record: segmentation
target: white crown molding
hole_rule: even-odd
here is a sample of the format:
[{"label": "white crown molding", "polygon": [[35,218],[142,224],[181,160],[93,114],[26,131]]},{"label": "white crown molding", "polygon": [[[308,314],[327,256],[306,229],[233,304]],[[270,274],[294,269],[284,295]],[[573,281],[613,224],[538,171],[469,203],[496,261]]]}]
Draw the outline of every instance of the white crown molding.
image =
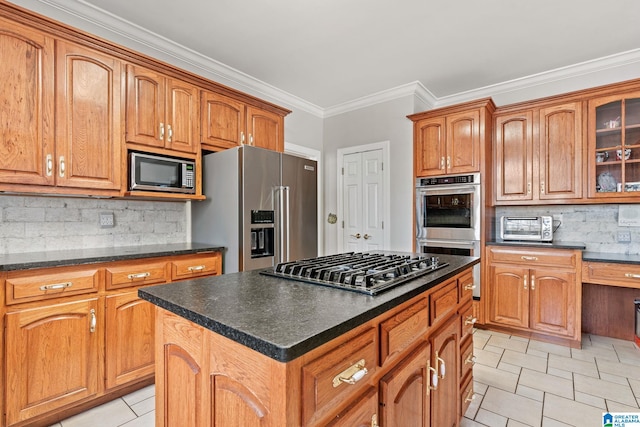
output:
[{"label": "white crown molding", "polygon": [[576,79],[588,75],[640,63],[640,49],[632,50],[568,66],[555,69],[524,77],[443,97],[437,98],[436,107],[446,106],[481,98],[490,97],[497,97],[501,95],[524,90],[565,80]]},{"label": "white crown molding", "polygon": [[97,27],[107,32],[101,36],[111,40],[115,37],[128,47],[140,50],[147,55],[160,58],[168,62],[215,81],[255,95],[273,100],[290,108],[294,108],[305,111],[321,118],[324,113],[323,109],[311,103],[213,59],[198,53],[158,34],[152,32],[94,6],[89,4],[82,0],[37,0],[38,2],[58,10],[69,16],[82,21],[93,29]]},{"label": "white crown molding", "polygon": [[563,81],[640,63],[640,49],[633,50],[504,82],[438,98],[434,95],[420,82],[416,81],[323,109],[316,105],[217,61],[178,44],[158,34],[154,33],[87,3],[83,0],[14,0],[14,3],[33,9],[34,2],[54,9],[64,14],[74,22],[78,20],[85,25],[85,31],[96,32],[96,27],[102,37],[119,42],[127,46],[226,85],[273,101],[289,108],[301,110],[320,118],[326,118],[406,96],[414,96],[432,108],[459,103],[486,97],[494,97]]}]

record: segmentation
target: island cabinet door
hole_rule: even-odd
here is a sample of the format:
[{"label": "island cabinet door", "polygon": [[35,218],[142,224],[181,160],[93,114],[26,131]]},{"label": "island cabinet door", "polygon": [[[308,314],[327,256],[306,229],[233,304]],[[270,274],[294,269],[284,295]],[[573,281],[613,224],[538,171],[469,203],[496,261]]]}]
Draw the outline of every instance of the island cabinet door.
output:
[{"label": "island cabinet door", "polygon": [[381,425],[392,427],[408,426],[425,427],[429,426],[430,414],[429,385],[427,381],[428,369],[431,347],[427,342],[423,342],[404,359],[392,370],[381,379],[380,384],[381,400],[380,411]]},{"label": "island cabinet door", "polygon": [[458,316],[454,316],[450,321],[432,336],[432,361],[431,365],[435,370],[438,377],[436,389],[431,394],[431,427],[457,427],[460,419],[460,407],[459,402],[460,396],[459,385],[460,333]]}]

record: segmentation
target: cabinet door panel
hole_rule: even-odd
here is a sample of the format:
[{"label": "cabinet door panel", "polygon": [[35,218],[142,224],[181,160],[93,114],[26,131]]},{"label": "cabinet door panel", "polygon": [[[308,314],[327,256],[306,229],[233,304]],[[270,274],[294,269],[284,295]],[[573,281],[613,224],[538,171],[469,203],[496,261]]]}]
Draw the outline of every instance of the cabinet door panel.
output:
[{"label": "cabinet door panel", "polygon": [[446,120],[447,126],[446,134],[447,146],[447,157],[446,161],[447,173],[463,173],[478,172],[480,169],[480,154],[479,131],[480,114],[478,110],[449,115]]},{"label": "cabinet door panel", "polygon": [[390,372],[380,380],[381,400],[381,421],[383,426],[399,426],[408,427],[412,426],[421,427],[429,426],[430,414],[430,402],[426,391],[427,381],[426,375],[431,375],[427,370],[427,361],[430,357],[431,347],[426,341],[413,351]]},{"label": "cabinet door panel", "polygon": [[[370,387],[361,395],[356,398],[346,409],[336,416],[333,421],[327,424],[327,427],[370,427],[376,425],[373,420],[377,419],[378,401],[378,394],[374,387]],[[401,424],[404,426],[409,426],[412,424]],[[395,424],[383,424],[391,426]]]},{"label": "cabinet door panel", "polygon": [[575,294],[576,274],[568,272],[548,270],[531,270],[531,308],[530,320],[532,329],[562,335],[573,336],[575,329],[575,320],[576,299]]},{"label": "cabinet door panel", "polygon": [[154,305],[137,297],[137,290],[129,293],[107,296],[106,301],[106,336],[105,347],[106,369],[106,387],[111,388],[150,375],[154,374]]},{"label": "cabinet door panel", "polygon": [[529,301],[528,284],[524,283],[528,280],[528,269],[514,266],[490,266],[489,275],[491,281],[489,284],[489,322],[503,325],[507,325],[528,328],[529,324],[528,316],[529,308]]},{"label": "cabinet door panel", "polygon": [[458,426],[460,415],[459,362],[460,358],[458,317],[454,316],[442,329],[435,334],[432,340],[432,348],[433,352],[432,363],[440,377],[437,388],[431,394],[431,426],[454,427]]},{"label": "cabinet door panel", "polygon": [[444,174],[445,152],[445,120],[442,116],[441,118],[427,119],[416,122],[414,139],[415,141],[415,160],[416,176],[427,176]]},{"label": "cabinet door panel", "polygon": [[6,414],[7,424],[12,424],[36,416],[96,394],[98,390],[98,347],[100,331],[94,327],[98,313],[97,299],[86,300],[12,312],[6,315],[6,331],[7,399]]},{"label": "cabinet door panel", "polygon": [[533,116],[531,111],[527,111],[495,117],[495,149],[496,179],[496,201],[515,200],[533,200],[532,188],[533,174],[533,141],[532,126]]},{"label": "cabinet door panel", "polygon": [[203,91],[201,103],[201,143],[207,146],[224,149],[241,145],[245,130],[245,104],[239,101],[211,92]]},{"label": "cabinet door panel", "polygon": [[123,109],[121,103],[123,99],[121,92],[123,75],[121,63],[113,58],[74,44],[58,41],[56,55],[57,77],[57,122],[56,133],[58,150],[55,161],[57,168],[56,184],[60,186],[120,190],[122,138],[121,131]]},{"label": "cabinet door panel", "polygon": [[580,102],[576,102],[540,109],[540,141],[539,145],[540,163],[540,199],[575,198],[582,198],[583,161],[582,156],[583,147],[582,130],[582,108]]},{"label": "cabinet door panel", "polygon": [[167,120],[165,135],[165,148],[192,153],[196,153],[198,138],[199,110],[199,90],[197,87],[178,80],[169,79],[167,83],[167,104],[166,109],[167,113],[166,122]]},{"label": "cabinet door panel", "polygon": [[276,151],[284,151],[283,118],[274,113],[249,106],[247,108],[247,123],[249,135],[247,143],[253,146],[259,147]]},{"label": "cabinet door panel", "polygon": [[127,125],[126,138],[127,142],[133,142],[156,147],[164,147],[164,142],[161,138],[161,122],[164,126],[164,102],[165,78],[159,73],[139,67],[127,65]]},{"label": "cabinet door panel", "polygon": [[54,82],[54,42],[52,38],[38,32],[6,20],[0,20],[0,50],[2,57],[0,64],[0,79],[2,86],[0,93],[2,136],[0,143],[0,182],[19,184],[53,184],[54,178],[52,172],[47,174],[47,156],[53,156]]}]

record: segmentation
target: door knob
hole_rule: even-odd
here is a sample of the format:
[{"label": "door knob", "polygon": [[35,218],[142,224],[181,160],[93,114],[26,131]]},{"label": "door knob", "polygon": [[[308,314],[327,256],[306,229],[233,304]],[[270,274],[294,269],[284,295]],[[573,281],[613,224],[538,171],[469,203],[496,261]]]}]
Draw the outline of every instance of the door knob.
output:
[{"label": "door knob", "polygon": [[354,238],[359,239],[361,237],[360,233],[358,233],[354,235],[349,235],[352,237],[356,237]]},{"label": "door knob", "polygon": [[366,234],[362,237],[366,240],[367,240],[372,237],[373,236],[371,236],[367,234]]}]

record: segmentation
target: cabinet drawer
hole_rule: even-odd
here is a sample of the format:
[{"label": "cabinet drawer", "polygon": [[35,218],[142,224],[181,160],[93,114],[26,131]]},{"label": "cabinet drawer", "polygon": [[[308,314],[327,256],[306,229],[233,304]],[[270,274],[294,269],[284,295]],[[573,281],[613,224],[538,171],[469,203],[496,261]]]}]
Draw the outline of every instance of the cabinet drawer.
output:
[{"label": "cabinet drawer", "polygon": [[106,289],[110,290],[133,286],[157,284],[167,282],[166,269],[166,261],[144,262],[129,263],[122,265],[110,265],[106,267],[105,275]]},{"label": "cabinet drawer", "polygon": [[[360,385],[366,384],[376,368],[377,362],[377,356],[376,328],[371,328],[361,334],[346,341],[333,350],[326,353],[302,367],[302,424],[306,425],[316,418],[321,416],[344,400],[352,397],[361,389]],[[352,384],[338,380],[342,377],[346,379],[351,378],[357,372],[362,373],[360,365],[369,371],[358,381]]]},{"label": "cabinet drawer", "polygon": [[415,341],[422,338],[427,331],[429,326],[429,301],[426,297],[419,301],[380,323],[380,338],[381,356],[380,365],[383,365],[388,357],[393,354],[402,350]]},{"label": "cabinet drawer", "polygon": [[182,258],[171,261],[171,280],[184,280],[196,277],[221,274],[221,257],[219,253],[214,254],[198,255],[190,257]]},{"label": "cabinet drawer", "polygon": [[637,288],[640,289],[640,265],[636,264],[616,263],[590,262],[583,262],[582,281],[586,283],[609,285],[623,287]]},{"label": "cabinet drawer", "polygon": [[505,247],[492,246],[488,248],[490,262],[504,262],[525,264],[532,267],[541,266],[556,266],[572,268],[576,268],[579,261],[579,251],[569,250],[547,249],[528,248],[524,250]]},{"label": "cabinet drawer", "polygon": [[461,336],[461,340],[464,340],[468,336],[472,334],[474,325],[477,320],[474,316],[472,304],[470,300],[460,311],[460,320],[461,330],[460,328]]},{"label": "cabinet drawer", "polygon": [[460,394],[461,412],[461,416],[464,416],[475,396],[474,392],[473,385],[472,377],[470,376],[463,381],[460,391],[461,395]]},{"label": "cabinet drawer", "polygon": [[472,371],[473,366],[475,363],[475,358],[473,350],[473,341],[470,336],[470,338],[462,342],[460,353],[460,378],[462,379]]},{"label": "cabinet drawer", "polygon": [[458,278],[459,290],[460,296],[459,294],[459,299],[461,303],[472,300],[473,295],[473,291],[475,287],[474,282],[473,272],[469,271]]},{"label": "cabinet drawer", "polygon": [[458,293],[457,280],[452,280],[441,286],[442,287],[430,295],[430,310],[431,324],[432,324],[446,317],[455,309],[458,302]]},{"label": "cabinet drawer", "polygon": [[13,304],[37,300],[48,299],[94,292],[98,290],[102,271],[97,268],[78,268],[63,267],[57,268],[9,273],[6,280],[6,304]]}]

